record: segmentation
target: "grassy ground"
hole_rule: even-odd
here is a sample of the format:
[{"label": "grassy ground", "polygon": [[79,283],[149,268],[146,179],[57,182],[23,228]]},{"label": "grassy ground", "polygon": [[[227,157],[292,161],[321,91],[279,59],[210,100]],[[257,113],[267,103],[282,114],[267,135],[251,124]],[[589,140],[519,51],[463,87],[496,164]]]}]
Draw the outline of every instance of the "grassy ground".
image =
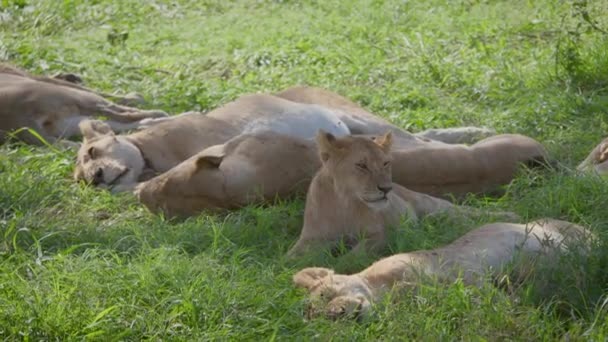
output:
[{"label": "grassy ground", "polygon": [[[276,91],[294,84],[318,85],[341,93],[409,130],[462,125],[487,125],[503,132],[525,133],[541,140],[564,167],[562,171],[521,174],[500,199],[470,199],[476,207],[510,209],[527,218],[550,216],[588,225],[603,239],[608,232],[608,188],[602,179],[575,177],[570,171],[605,134],[608,123],[608,34],[608,3],[601,1],[510,0],[398,1],[366,0],[340,1],[261,1],[1,0],[0,9],[0,58],[36,73],[71,71],[83,75],[88,85],[105,91],[140,92],[148,99],[148,106],[174,113],[190,110],[208,110],[248,92]],[[0,335],[10,340],[121,339],[361,339],[428,339],[605,340],[608,333],[606,299],[608,255],[603,242],[587,259],[571,256],[546,263],[526,285],[510,293],[488,286],[473,289],[460,284],[425,286],[416,293],[398,294],[379,303],[372,317],[364,322],[303,320],[303,293],[292,287],[291,276],[301,266],[314,264],[352,273],[375,260],[373,256],[351,259],[322,255],[296,264],[282,257],[300,232],[303,204],[301,200],[264,207],[251,207],[225,215],[203,215],[183,221],[169,221],[145,211],[130,195],[114,196],[73,183],[70,178],[74,157],[72,153],[20,145],[0,147]],[[485,220],[435,218],[414,226],[405,223],[394,234],[388,253],[433,247],[450,241]]]}]

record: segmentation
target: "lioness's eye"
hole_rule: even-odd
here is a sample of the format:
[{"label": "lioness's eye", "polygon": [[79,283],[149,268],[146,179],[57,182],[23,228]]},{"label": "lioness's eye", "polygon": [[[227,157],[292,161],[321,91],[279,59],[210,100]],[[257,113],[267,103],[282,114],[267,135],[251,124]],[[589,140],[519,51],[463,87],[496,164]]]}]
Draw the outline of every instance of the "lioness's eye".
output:
[{"label": "lioness's eye", "polygon": [[366,171],[368,171],[368,169],[366,165],[367,164],[361,163],[357,163],[356,166],[358,168],[361,170]]},{"label": "lioness's eye", "polygon": [[390,165],[390,161],[386,161],[383,165],[385,168],[389,166]]}]

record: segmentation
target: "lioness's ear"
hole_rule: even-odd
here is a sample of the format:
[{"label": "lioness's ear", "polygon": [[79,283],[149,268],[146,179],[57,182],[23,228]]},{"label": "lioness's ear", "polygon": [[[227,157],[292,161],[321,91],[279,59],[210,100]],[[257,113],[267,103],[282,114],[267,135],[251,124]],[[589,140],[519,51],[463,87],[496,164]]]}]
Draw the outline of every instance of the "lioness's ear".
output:
[{"label": "lioness's ear", "polygon": [[391,148],[393,140],[392,133],[391,131],[387,131],[383,136],[378,137],[374,140],[381,148],[385,153],[389,152]]},{"label": "lioness's ear", "polygon": [[214,145],[204,150],[198,154],[196,162],[196,169],[204,168],[205,167],[218,168],[222,161],[225,156],[224,145]]},{"label": "lioness's ear", "polygon": [[336,137],[330,133],[327,132],[319,128],[316,139],[317,144],[320,157],[322,162],[326,162],[339,148],[336,144]]},{"label": "lioness's ear", "polygon": [[90,140],[104,136],[108,135],[110,136],[114,136],[114,132],[112,130],[110,126],[103,122],[98,120],[87,120],[79,122],[79,128],[83,137],[85,141]]},{"label": "lioness's ear", "polygon": [[293,281],[296,286],[305,288],[309,290],[313,288],[320,280],[335,273],[330,269],[318,267],[312,267],[310,268],[306,268],[300,271],[293,276]]}]

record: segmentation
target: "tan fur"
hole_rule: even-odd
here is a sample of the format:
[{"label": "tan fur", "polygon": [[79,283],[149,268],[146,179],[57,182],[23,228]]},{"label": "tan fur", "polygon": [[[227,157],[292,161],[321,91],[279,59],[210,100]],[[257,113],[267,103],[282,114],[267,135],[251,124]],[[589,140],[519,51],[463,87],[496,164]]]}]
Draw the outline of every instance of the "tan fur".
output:
[{"label": "tan fur", "polygon": [[[299,139],[273,132],[261,132],[237,136],[226,143],[210,147],[196,156],[201,156],[213,151],[223,151],[221,162],[229,160],[230,164],[221,164],[222,173],[230,184],[238,184],[243,188],[233,191],[230,195],[217,191],[218,184],[211,168],[196,168],[195,157],[191,158],[161,175],[138,186],[139,199],[151,210],[162,212],[166,215],[195,215],[204,210],[217,209],[231,209],[253,203],[291,195],[294,191],[307,189],[320,164],[315,143],[305,139]],[[490,154],[476,163],[476,158],[484,155],[478,153],[477,144],[472,147],[444,145],[445,151],[438,147],[429,153],[425,150],[406,148],[400,138],[393,138],[394,150],[391,151],[393,176],[409,188],[425,190],[458,195],[468,191],[489,190],[511,180],[505,177],[505,172],[513,172],[521,160],[513,157],[519,151],[523,153],[526,149],[516,144],[509,145],[510,138],[519,139],[530,139],[518,136],[506,136],[505,139],[495,139],[496,145],[480,141],[481,150],[492,147],[500,154]],[[125,169],[108,167],[104,173],[111,180]],[[417,193],[407,190],[399,190],[400,195],[409,200],[411,196],[423,199]],[[254,188],[266,189],[258,197],[252,197],[247,194]],[[116,143],[116,139],[106,138],[86,146],[97,146],[104,142]],[[133,152],[134,157],[125,157],[125,163],[137,161],[138,152]],[[456,158],[451,158],[450,153],[455,149]],[[527,158],[531,159],[537,154],[529,153]],[[451,173],[455,171],[463,173],[458,176]],[[369,141],[375,137],[363,136]],[[134,185],[124,187],[129,191]],[[468,181],[456,183],[460,179]],[[442,159],[456,163],[451,164]],[[238,165],[238,172],[236,167],[228,165]],[[181,194],[188,194],[187,198]],[[252,143],[260,141],[265,143]]]},{"label": "tan fur", "polygon": [[314,173],[318,168],[319,164],[314,147],[310,141],[298,140],[273,132],[266,132],[262,134],[247,134],[238,136],[225,144],[213,146],[199,153],[167,172],[149,181],[140,184],[137,188],[136,193],[141,202],[152,211],[162,212],[168,216],[183,216],[196,214],[203,210],[232,209],[250,204],[278,198],[285,198],[296,193],[304,193]]},{"label": "tan fur", "polygon": [[[440,143],[417,138],[351,103],[348,107],[334,105],[335,102],[348,101],[336,94],[316,88],[304,87],[296,87],[285,91],[294,96],[299,95],[307,101],[293,102],[292,98],[281,93],[276,96],[260,94],[243,96],[205,115],[192,114],[175,117],[124,137],[123,141],[132,144],[140,149],[141,155],[146,161],[148,168],[157,173],[165,172],[199,152],[211,146],[224,143],[238,135],[267,131],[271,131],[296,138],[313,138],[319,128],[325,129],[339,135],[349,134],[352,130],[369,134],[380,134],[388,128],[399,134],[402,144],[411,147]],[[75,179],[93,182],[91,176],[101,169],[104,174],[106,165],[124,164],[124,168],[129,168],[129,162],[124,156],[110,153],[103,153],[104,158],[85,162],[82,158],[78,159],[75,174]],[[96,145],[108,145],[103,139],[93,140],[85,140],[79,155],[83,156],[85,151]],[[341,119],[351,122],[352,127]],[[126,187],[125,182],[118,183]]]},{"label": "tan fur", "polygon": [[323,165],[314,178],[307,194],[303,228],[299,239],[288,254],[294,256],[319,245],[336,243],[340,238],[356,244],[352,250],[374,250],[384,245],[387,227],[398,225],[403,216],[415,220],[420,217],[443,211],[466,211],[475,212],[473,208],[456,207],[444,200],[410,190],[392,182],[392,165],[395,158],[391,154],[392,136],[390,132],[373,140],[365,137],[357,137],[353,136],[337,138],[327,132],[320,132],[317,138],[318,149]]},{"label": "tan fur", "polygon": [[[241,134],[262,134],[264,130],[271,131],[298,139],[305,137],[312,138],[320,125],[327,125],[327,120],[318,121],[319,117],[334,120],[339,131],[380,134],[389,129],[395,136],[395,143],[399,150],[436,146],[438,148],[450,146],[444,143],[414,136],[369,113],[355,104],[338,95],[322,89],[307,87],[294,87],[276,95],[250,95],[242,97],[205,115],[193,113],[177,116],[148,128],[126,136],[109,135],[105,137],[93,134],[97,139],[86,139],[87,133],[82,131],[85,140],[80,150],[74,175],[76,180],[82,180],[107,186],[106,180],[113,180],[117,169],[123,170],[130,169],[133,177],[120,178],[116,188],[131,189],[137,181],[146,179],[150,174],[157,174],[165,172],[208,147],[224,143]],[[515,167],[508,163],[516,165],[518,161],[494,157],[486,163],[495,166],[497,172],[506,166]],[[86,158],[86,152],[92,147],[101,152],[98,158]],[[458,185],[459,192],[467,192],[469,184]],[[100,171],[105,176],[96,180],[93,176]],[[470,137],[476,130],[466,130],[463,134]],[[424,185],[428,188],[442,185],[441,176],[438,184]],[[452,166],[447,164],[442,172],[449,173]],[[130,145],[123,149],[117,148],[117,144]],[[401,179],[413,180],[407,173]],[[131,150],[124,156],[117,151]],[[469,173],[475,166],[463,169]],[[132,147],[139,149],[138,154],[132,151]],[[302,126],[302,131],[290,131]],[[294,117],[302,120],[293,124]],[[491,184],[492,179],[481,179]],[[111,150],[106,151],[102,150],[111,146]],[[308,118],[317,118],[316,122]],[[146,167],[140,168],[140,163]],[[106,172],[111,174],[105,177]]]},{"label": "tan fur", "polygon": [[593,173],[602,176],[608,174],[608,137],[595,147],[585,159],[576,169],[582,172]]},{"label": "tan fur", "polygon": [[488,274],[497,275],[522,252],[526,256],[521,259],[528,262],[537,255],[565,248],[570,244],[587,242],[591,235],[585,228],[565,221],[543,219],[525,224],[501,223],[487,224],[468,233],[450,244],[436,249],[399,254],[379,260],[361,272],[351,275],[336,274],[333,270],[315,267],[304,269],[294,275],[293,280],[296,286],[306,288],[310,293],[311,301],[309,311],[310,316],[323,315],[333,318],[358,316],[368,314],[372,304],[380,299],[382,295],[395,287],[412,289],[424,277],[431,277],[441,281],[450,282],[461,276],[466,285],[479,285]]},{"label": "tan fur", "polygon": [[[107,116],[109,125],[116,131],[137,128],[141,120],[167,116],[163,111],[143,111],[138,109],[117,105],[105,99],[98,94],[79,85],[62,80],[41,76],[34,76],[20,70],[4,64],[0,64],[0,143],[4,141],[9,133],[24,127],[30,128],[34,130],[49,142],[53,142],[60,138],[68,137],[78,134],[78,124],[85,119],[99,115]],[[42,143],[32,135],[24,131],[17,136],[30,144]]]},{"label": "tan fur", "polygon": [[485,128],[471,127],[461,127],[444,129],[440,128],[430,129],[420,133],[412,134],[397,127],[382,118],[375,115],[369,112],[357,104],[344,97],[330,91],[320,88],[304,86],[297,86],[285,90],[276,94],[276,96],[295,102],[307,104],[316,104],[334,110],[338,116],[349,128],[352,134],[360,135],[371,134],[379,134],[382,132],[391,131],[393,135],[399,138],[405,144],[409,146],[416,146],[421,143],[434,141],[451,144],[458,143],[465,143],[469,144],[491,136],[497,133],[493,130]]},{"label": "tan fur", "polygon": [[393,181],[412,190],[438,196],[448,195],[457,197],[469,193],[493,193],[498,191],[500,185],[508,184],[515,176],[521,164],[542,164],[548,160],[548,155],[544,147],[534,139],[525,136],[514,134],[503,134],[484,139],[470,146],[462,145],[434,145],[424,146],[413,149],[393,149]]}]

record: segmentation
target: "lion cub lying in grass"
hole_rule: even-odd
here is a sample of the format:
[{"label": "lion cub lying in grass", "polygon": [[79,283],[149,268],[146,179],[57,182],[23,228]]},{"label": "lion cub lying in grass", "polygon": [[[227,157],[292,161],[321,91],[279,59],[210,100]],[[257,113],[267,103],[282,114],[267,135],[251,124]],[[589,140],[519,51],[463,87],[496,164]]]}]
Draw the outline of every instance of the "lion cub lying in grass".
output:
[{"label": "lion cub lying in grass", "polygon": [[[355,244],[353,251],[364,250],[374,250],[384,246],[387,227],[398,225],[404,216],[414,220],[420,217],[441,212],[477,212],[474,208],[456,206],[448,201],[410,190],[393,182],[392,171],[393,156],[390,154],[393,141],[391,132],[376,138],[350,136],[338,138],[329,133],[320,131],[317,137],[317,145],[322,165],[312,181],[307,194],[303,228],[299,239],[288,254],[293,256],[312,248],[334,243],[343,238]],[[404,163],[416,161],[404,159]],[[511,217],[516,216],[511,213],[505,213]]]},{"label": "lion cub lying in grass", "polygon": [[558,249],[566,249],[571,242],[586,242],[580,240],[591,236],[590,232],[582,227],[568,222],[549,219],[543,219],[526,224],[498,223],[487,224],[468,233],[450,244],[436,249],[399,254],[379,260],[361,272],[351,275],[335,274],[333,270],[325,268],[306,268],[294,275],[293,280],[296,286],[308,289],[311,297],[309,316],[325,315],[330,318],[337,318],[345,316],[353,317],[365,315],[369,312],[372,304],[394,287],[414,288],[423,275],[447,282],[453,281],[460,276],[466,285],[478,285],[489,274],[495,274],[503,270],[520,253],[524,253],[522,260],[526,260],[525,264],[513,265],[516,272],[529,263],[532,257]]},{"label": "lion cub lying in grass", "polygon": [[[35,131],[51,144],[61,138],[68,138],[79,134],[79,123],[91,117],[104,116],[108,118],[107,124],[111,126],[113,130],[118,131],[138,128],[142,120],[168,116],[163,111],[147,111],[115,104],[105,99],[98,93],[78,85],[63,80],[41,76],[34,76],[4,64],[0,64],[0,143],[2,143],[11,132],[26,127]],[[21,131],[16,135],[25,142],[33,144],[43,143],[33,135],[26,131]]]}]

